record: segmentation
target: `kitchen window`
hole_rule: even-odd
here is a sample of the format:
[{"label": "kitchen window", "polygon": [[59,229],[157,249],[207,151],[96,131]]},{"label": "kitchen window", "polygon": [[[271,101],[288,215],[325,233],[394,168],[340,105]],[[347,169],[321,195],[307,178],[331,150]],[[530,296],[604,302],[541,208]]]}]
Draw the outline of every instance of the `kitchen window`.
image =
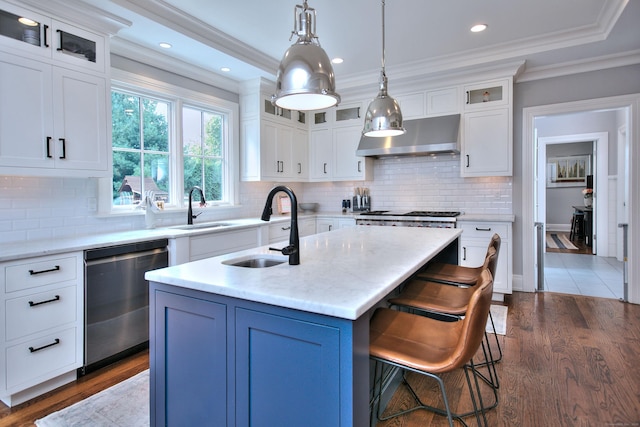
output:
[{"label": "kitchen window", "polygon": [[203,188],[208,206],[233,206],[233,180],[234,172],[229,167],[234,152],[230,128],[231,119],[235,116],[234,110],[215,99],[196,95],[192,98],[183,95],[191,93],[177,88],[164,93],[124,84],[112,86],[112,156],[113,162],[111,211],[131,210],[142,203],[146,195],[152,195],[154,201],[163,203],[165,208],[183,208],[187,205],[189,191],[194,185]]}]

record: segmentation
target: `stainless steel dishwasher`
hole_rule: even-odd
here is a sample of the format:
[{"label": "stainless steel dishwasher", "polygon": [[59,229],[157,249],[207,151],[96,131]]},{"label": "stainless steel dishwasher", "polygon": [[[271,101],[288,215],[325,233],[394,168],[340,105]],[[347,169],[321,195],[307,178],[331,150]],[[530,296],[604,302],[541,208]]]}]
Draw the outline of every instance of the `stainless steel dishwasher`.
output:
[{"label": "stainless steel dishwasher", "polygon": [[149,310],[148,283],[144,278],[144,272],[168,266],[168,239],[155,240],[88,250],[84,252],[85,274],[85,320],[84,365],[78,372],[83,375],[143,349],[148,347],[149,333]]}]

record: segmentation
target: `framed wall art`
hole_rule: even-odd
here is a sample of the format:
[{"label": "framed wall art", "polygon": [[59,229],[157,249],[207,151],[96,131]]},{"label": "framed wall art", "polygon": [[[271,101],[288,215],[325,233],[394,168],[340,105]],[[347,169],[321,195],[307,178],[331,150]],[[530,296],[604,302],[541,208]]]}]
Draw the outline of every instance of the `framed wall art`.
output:
[{"label": "framed wall art", "polygon": [[582,155],[578,156],[554,157],[548,159],[547,168],[547,187],[570,187],[574,186],[578,187],[586,185],[586,177],[591,174],[591,155]]}]

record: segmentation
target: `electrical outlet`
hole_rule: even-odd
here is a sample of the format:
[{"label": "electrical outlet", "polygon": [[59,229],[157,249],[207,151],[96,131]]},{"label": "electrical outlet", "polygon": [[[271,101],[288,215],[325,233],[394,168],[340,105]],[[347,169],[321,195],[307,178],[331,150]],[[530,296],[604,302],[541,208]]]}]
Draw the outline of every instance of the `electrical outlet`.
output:
[{"label": "electrical outlet", "polygon": [[97,200],[95,197],[91,197],[87,199],[87,209],[89,212],[93,212],[97,211]]}]

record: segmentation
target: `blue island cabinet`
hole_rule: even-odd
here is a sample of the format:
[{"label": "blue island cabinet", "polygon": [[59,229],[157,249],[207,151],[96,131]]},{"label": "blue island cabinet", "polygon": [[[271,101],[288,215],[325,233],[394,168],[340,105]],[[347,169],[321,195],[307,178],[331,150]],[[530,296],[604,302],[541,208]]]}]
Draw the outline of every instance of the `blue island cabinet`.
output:
[{"label": "blue island cabinet", "polygon": [[180,426],[184,425],[273,427],[278,426],[365,426],[369,424],[369,391],[368,314],[356,320],[350,320],[269,305],[152,282],[150,296],[151,317],[150,350],[151,388],[151,426]]}]

